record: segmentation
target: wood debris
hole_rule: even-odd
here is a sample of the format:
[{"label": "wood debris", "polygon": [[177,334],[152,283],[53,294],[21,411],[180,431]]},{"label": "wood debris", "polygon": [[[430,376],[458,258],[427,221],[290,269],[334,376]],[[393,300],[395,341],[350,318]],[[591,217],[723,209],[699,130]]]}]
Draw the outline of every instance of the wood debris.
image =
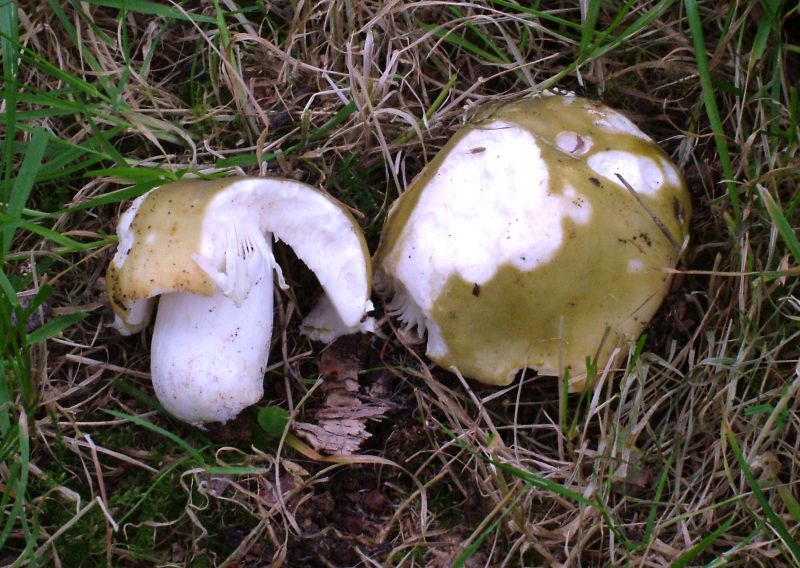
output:
[{"label": "wood debris", "polygon": [[320,374],[326,379],[321,388],[325,396],[322,406],[312,414],[318,424],[299,422],[294,423],[295,432],[307,440],[315,450],[332,454],[352,454],[358,451],[361,446],[371,435],[366,428],[367,420],[381,420],[392,406],[388,402],[376,399],[368,394],[363,395],[359,393],[358,373],[362,368],[368,352],[369,336],[360,334],[338,338],[322,355],[320,361]]}]

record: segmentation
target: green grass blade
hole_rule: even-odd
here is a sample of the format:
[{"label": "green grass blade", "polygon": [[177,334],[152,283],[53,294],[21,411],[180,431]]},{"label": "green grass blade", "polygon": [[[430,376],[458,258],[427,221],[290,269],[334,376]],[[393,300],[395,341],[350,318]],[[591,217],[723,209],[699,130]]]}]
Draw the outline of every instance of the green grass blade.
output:
[{"label": "green grass blade", "polygon": [[777,490],[780,497],[794,521],[800,524],[800,504],[787,487],[778,485]]},{"label": "green grass blade", "polygon": [[[8,511],[5,515],[5,523],[0,531],[0,550],[3,550],[4,545],[11,531],[16,523],[21,507],[17,507],[18,495],[15,494],[16,484],[15,482],[18,477],[20,469],[19,462],[14,461],[7,465],[8,473],[4,476],[9,480],[0,498],[0,510],[4,511]],[[14,503],[9,511],[8,509],[9,505],[14,499]]]},{"label": "green grass blade", "polygon": [[499,516],[472,542],[461,552],[452,564],[452,568],[462,568],[474,555],[486,540],[497,528],[500,523],[505,517],[511,509],[511,507],[509,507]]},{"label": "green grass blade", "polygon": [[164,413],[168,413],[166,409],[154,398],[149,396],[125,381],[120,379],[112,381],[112,387],[122,392],[132,398],[139,401],[154,410]]},{"label": "green grass blade", "polygon": [[715,97],[715,92],[706,51],[702,25],[696,0],[684,0],[687,17],[689,23],[703,96],[703,101],[713,134],[723,172],[727,182],[727,190],[734,220],[737,225],[741,220],[741,209],[738,189],[734,182],[734,172],[727,142]]},{"label": "green grass blade", "polygon": [[[0,51],[2,55],[3,79],[3,96],[6,110],[4,114],[5,138],[3,144],[3,157],[0,163],[0,176],[10,180],[12,174],[13,156],[12,148],[16,137],[17,121],[16,115],[17,93],[17,63],[19,55],[18,34],[17,7],[13,1],[0,2]],[[5,193],[0,196],[0,200],[7,201],[9,196]]]},{"label": "green grass blade", "polygon": [[82,0],[83,3],[122,10],[123,8],[129,12],[135,12],[147,15],[162,17],[166,19],[185,21],[192,21],[198,23],[215,23],[215,18],[193,13],[185,12],[169,2],[159,3],[147,0]]},{"label": "green grass blade", "polygon": [[192,456],[199,464],[205,465],[205,461],[201,453],[180,437],[173,433],[160,427],[145,419],[114,410],[105,410],[103,411],[119,419],[127,420],[169,439]]},{"label": "green grass blade", "polygon": [[726,438],[742,471],[742,473],[756,500],[759,504],[766,518],[766,520],[781,539],[788,549],[796,563],[800,563],[800,544],[794,539],[780,516],[778,516],[772,508],[768,500],[762,491],[760,485],[753,474],[741,449],[736,438],[730,428],[726,426]]},{"label": "green grass blade", "polygon": [[20,308],[20,303],[15,290],[11,282],[5,272],[2,266],[0,266],[0,291],[2,291],[5,296],[8,303],[12,308],[16,309]]},{"label": "green grass blade", "polygon": [[775,201],[769,192],[763,187],[759,185],[758,188],[760,196],[773,223],[786,244],[787,247],[794,258],[796,264],[800,265],[800,242],[794,229],[789,221],[784,215],[780,207]]},{"label": "green grass blade", "polygon": [[8,512],[5,525],[0,533],[0,550],[3,550],[5,543],[24,508],[28,480],[30,452],[27,417],[23,411],[19,418],[17,426],[18,460],[14,461],[9,469],[8,483],[0,505],[0,510],[6,511],[6,504],[10,499],[13,491],[14,504]]},{"label": "green grass blade", "polygon": [[172,180],[156,180],[139,183],[131,187],[110,192],[88,201],[69,207],[62,212],[69,213],[90,209],[101,206],[130,200],[142,195],[154,187]]},{"label": "green grass blade", "polygon": [[124,515],[117,520],[118,523],[121,527],[127,519],[144,503],[152,492],[159,484],[159,483],[168,478],[176,468],[187,460],[189,456],[184,456],[173,462],[161,472],[149,487],[135,503],[128,509]]},{"label": "green grass blade", "polygon": [[698,543],[691,547],[672,562],[671,568],[683,568],[686,566],[701,554],[717,540],[721,536],[724,534],[733,522],[734,517],[730,517],[716,529],[705,537]]},{"label": "green grass blade", "polygon": [[498,461],[489,458],[489,462],[500,469],[507,472],[532,486],[549,491],[583,505],[594,508],[598,508],[598,504],[595,502],[586,498],[582,495],[563,486],[538,475]]},{"label": "green grass blade", "polygon": [[586,17],[582,23],[581,30],[581,37],[579,51],[581,57],[588,53],[595,34],[600,9],[602,2],[601,0],[590,0],[587,9]]},{"label": "green grass blade", "polygon": [[37,68],[38,70],[64,82],[90,98],[101,100],[110,104],[111,100],[110,97],[103,93],[92,84],[85,81],[68,72],[64,71],[36,53],[32,48],[28,47],[22,51],[21,55],[22,61]]},{"label": "green grass blade", "polygon": [[[491,4],[512,10],[513,11],[528,14],[541,20],[556,24],[556,27],[561,27],[568,28],[574,31],[580,32],[582,28],[581,24],[552,14],[548,11],[526,6],[507,0],[488,0]],[[571,39],[578,39],[574,37]]]},{"label": "green grass blade", "polygon": [[798,131],[799,123],[798,118],[800,107],[800,98],[798,88],[795,86],[791,86],[789,92],[789,138],[788,140],[790,144],[797,143],[798,141]]},{"label": "green grass blade", "polygon": [[653,498],[653,502],[648,513],[646,524],[642,539],[643,544],[648,545],[651,541],[657,513],[657,507],[661,500],[673,459],[673,455],[670,454],[666,463],[663,468],[662,473],[658,481],[655,494]]},{"label": "green grass blade", "polygon": [[449,30],[438,24],[430,24],[419,20],[418,23],[425,31],[432,32],[438,37],[451,44],[463,50],[479,57],[488,62],[499,64],[505,64],[507,61],[496,56],[477,46],[468,40],[456,34],[453,30]]},{"label": "green grass blade", "polygon": [[595,47],[582,57],[578,57],[556,74],[537,85],[537,89],[544,90],[554,87],[565,77],[571,74],[582,64],[588,61],[597,59],[601,57],[622,45],[637,33],[645,29],[657,20],[676,0],[661,0],[632,24],[623,30],[621,34],[605,45]]},{"label": "green grass blade", "polygon": [[[316,141],[324,137],[347,119],[352,114],[357,110],[356,104],[352,101],[343,107],[327,122],[310,133],[304,142],[297,143],[288,147],[284,152],[284,154],[292,153],[305,148],[308,144]],[[217,161],[215,165],[218,168],[223,168],[241,166],[254,165],[258,164],[258,156],[254,153],[245,155],[222,159]],[[275,158],[276,153],[268,153],[261,156],[262,160],[266,161]]]},{"label": "green grass blade", "polygon": [[216,16],[215,21],[216,26],[219,31],[219,36],[223,50],[227,50],[230,43],[230,35],[228,30],[228,26],[225,20],[225,12],[220,5],[219,0],[213,0],[214,7]]},{"label": "green grass blade", "polygon": [[[71,20],[65,13],[59,4],[54,0],[48,0],[49,6],[58,19],[61,25],[74,45],[79,46],[82,57],[88,66],[96,75],[98,82],[109,96],[113,96],[115,88],[111,83],[101,64],[94,55],[91,49],[87,48],[83,43],[82,37],[77,31]],[[81,8],[74,0],[67,0],[73,4],[76,14],[86,15]],[[95,22],[89,22],[89,25],[93,26]]]},{"label": "green grass blade", "polygon": [[456,7],[451,7],[450,10],[459,19],[464,20],[465,24],[470,31],[476,35],[487,48],[494,52],[501,62],[506,63],[511,63],[511,60],[507,58],[505,53],[495,43],[490,37],[486,34],[472,21],[466,18],[463,13]]},{"label": "green grass blade", "polygon": [[[11,418],[9,410],[11,399],[11,391],[8,379],[6,361],[0,356],[0,439],[4,440],[8,439],[9,432],[11,428]],[[0,461],[3,460],[2,452],[0,452]],[[7,322],[1,322],[4,324]]]},{"label": "green grass blade", "polygon": [[0,221],[3,225],[4,231],[11,231],[13,229],[21,228],[61,245],[70,251],[74,251],[85,250],[87,245],[62,235],[56,231],[43,227],[32,222],[24,221],[0,212]]},{"label": "green grass blade", "polygon": [[86,119],[95,135],[94,140],[98,145],[98,149],[101,150],[112,160],[119,166],[127,166],[128,162],[110,142],[103,134],[103,131],[97,125],[91,116],[87,116]]},{"label": "green grass blade", "polygon": [[[31,190],[36,180],[37,174],[41,166],[49,135],[42,127],[36,127],[34,131],[24,159],[20,168],[12,189],[5,212],[12,217],[19,217],[30,195]],[[2,256],[6,256],[9,252],[15,231],[13,227],[4,227],[2,234]]]},{"label": "green grass blade", "polygon": [[89,313],[83,312],[77,312],[75,313],[62,315],[52,319],[27,335],[26,344],[29,346],[56,336],[65,329],[81,321],[87,317]]},{"label": "green grass blade", "polygon": [[[608,43],[591,51],[587,55],[587,59],[596,59],[606,54],[620,46],[627,41],[634,35],[648,28],[652,24],[674,4],[678,0],[662,0],[649,10],[643,14],[623,30],[619,36],[615,37]],[[620,23],[616,21],[612,26]]]},{"label": "green grass blade", "polygon": [[779,31],[780,27],[780,19],[778,16],[782,10],[783,0],[761,0],[760,4],[763,8],[763,13],[759,21],[750,56],[749,65],[751,69],[763,56],[768,46],[768,41],[773,32]]}]

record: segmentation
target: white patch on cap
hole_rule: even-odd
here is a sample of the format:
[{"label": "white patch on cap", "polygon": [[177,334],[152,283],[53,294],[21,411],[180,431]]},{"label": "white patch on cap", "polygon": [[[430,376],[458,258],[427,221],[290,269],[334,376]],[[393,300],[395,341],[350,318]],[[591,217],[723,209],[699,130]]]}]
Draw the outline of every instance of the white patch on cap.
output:
[{"label": "white patch on cap", "polygon": [[116,269],[121,269],[125,262],[131,249],[135,246],[135,234],[131,230],[131,226],[141,205],[154,189],[150,191],[135,199],[127,210],[121,214],[117,227],[118,243],[117,250],[112,262]]},{"label": "white patch on cap", "polygon": [[615,134],[628,134],[647,141],[653,140],[643,132],[629,119],[623,115],[605,106],[598,107],[588,107],[589,112],[595,116],[594,124],[607,132]]},{"label": "white patch on cap", "polygon": [[587,162],[590,168],[595,172],[620,186],[625,187],[616,175],[620,174],[636,192],[647,195],[655,195],[664,184],[665,179],[662,169],[657,162],[650,158],[623,151],[612,150],[597,153],[589,157]]},{"label": "white patch on cap", "polygon": [[662,170],[665,175],[667,184],[674,187],[680,187],[682,183],[681,177],[674,165],[667,160],[663,158],[659,161],[661,161]]},{"label": "white patch on cap", "polygon": [[[423,191],[398,240],[389,262],[397,262],[393,268],[394,276],[404,284],[413,300],[424,309],[430,309],[451,275],[458,274],[464,281],[480,285],[490,280],[501,265],[511,265],[526,272],[549,261],[563,244],[563,220],[568,219],[581,224],[588,222],[592,212],[589,202],[572,187],[559,194],[550,194],[548,170],[534,136],[520,127],[501,121],[497,121],[481,129],[468,132],[450,151]],[[481,153],[470,152],[475,147],[486,148]]]},{"label": "white patch on cap", "polygon": [[558,149],[563,152],[573,156],[579,156],[585,154],[592,148],[593,144],[591,137],[579,134],[572,131],[560,131],[555,138],[555,144]]},{"label": "white patch on cap", "polygon": [[628,263],[628,272],[634,273],[642,270],[643,266],[643,262],[639,259],[631,259]]}]

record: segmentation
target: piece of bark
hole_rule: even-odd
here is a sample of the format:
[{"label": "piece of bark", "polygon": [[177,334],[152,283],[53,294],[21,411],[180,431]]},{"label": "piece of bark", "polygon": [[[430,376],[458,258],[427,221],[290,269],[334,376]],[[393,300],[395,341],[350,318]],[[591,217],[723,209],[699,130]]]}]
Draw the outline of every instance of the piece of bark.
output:
[{"label": "piece of bark", "polygon": [[358,451],[361,446],[371,435],[366,428],[367,420],[381,420],[390,408],[389,404],[382,401],[372,400],[365,402],[359,395],[358,373],[362,368],[367,355],[370,336],[359,334],[339,338],[322,354],[319,367],[320,373],[325,379],[321,389],[325,396],[322,407],[312,414],[318,424],[297,422],[293,425],[296,433],[306,439],[315,450],[332,454],[352,454]]}]

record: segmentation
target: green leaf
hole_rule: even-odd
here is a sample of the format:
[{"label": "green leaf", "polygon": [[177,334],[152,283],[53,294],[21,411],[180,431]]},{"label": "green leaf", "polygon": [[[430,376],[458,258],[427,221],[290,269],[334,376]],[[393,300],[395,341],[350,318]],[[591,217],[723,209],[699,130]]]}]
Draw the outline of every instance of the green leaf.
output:
[{"label": "green leaf", "polygon": [[275,438],[280,438],[286,429],[290,419],[289,413],[285,409],[278,407],[266,407],[260,409],[257,416],[257,420],[259,425],[265,432],[269,436]]}]

